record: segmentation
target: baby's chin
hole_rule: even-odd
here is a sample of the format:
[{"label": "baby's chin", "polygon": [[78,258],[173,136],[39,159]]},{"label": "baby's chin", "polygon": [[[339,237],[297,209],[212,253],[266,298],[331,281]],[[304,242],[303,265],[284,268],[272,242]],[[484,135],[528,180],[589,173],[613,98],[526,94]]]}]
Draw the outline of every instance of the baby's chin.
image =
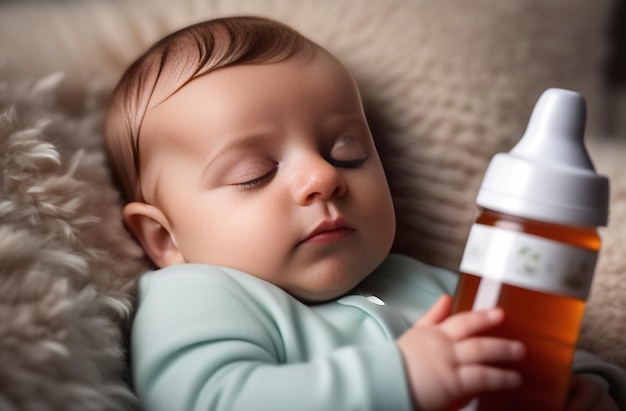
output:
[{"label": "baby's chin", "polygon": [[355,288],[364,278],[345,284],[335,284],[327,286],[305,289],[300,288],[296,290],[284,290],[295,298],[304,303],[309,304],[320,304],[337,299],[347,294]]},{"label": "baby's chin", "polygon": [[293,282],[289,284],[278,284],[288,293],[300,301],[310,304],[317,304],[337,299],[351,292],[375,270],[385,258],[382,257],[378,259],[374,258],[368,259],[338,259],[330,261],[330,264],[324,264],[316,269],[308,272],[308,278],[303,281],[302,276],[298,282]]}]

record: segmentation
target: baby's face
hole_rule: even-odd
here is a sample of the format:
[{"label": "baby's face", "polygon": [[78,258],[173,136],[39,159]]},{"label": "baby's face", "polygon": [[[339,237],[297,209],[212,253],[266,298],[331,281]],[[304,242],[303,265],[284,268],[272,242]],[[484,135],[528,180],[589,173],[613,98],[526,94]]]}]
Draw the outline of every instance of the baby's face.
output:
[{"label": "baby's face", "polygon": [[394,237],[395,217],[387,182],[366,121],[357,89],[345,69],[334,59],[320,51],[313,57],[296,56],[280,63],[237,66],[219,70],[194,80],[170,97],[147,112],[142,129],[142,187],[148,201],[159,209],[167,219],[167,227],[183,261],[226,266],[244,271],[273,283],[300,299],[318,301],[336,297],[350,290],[369,274],[388,254]]}]

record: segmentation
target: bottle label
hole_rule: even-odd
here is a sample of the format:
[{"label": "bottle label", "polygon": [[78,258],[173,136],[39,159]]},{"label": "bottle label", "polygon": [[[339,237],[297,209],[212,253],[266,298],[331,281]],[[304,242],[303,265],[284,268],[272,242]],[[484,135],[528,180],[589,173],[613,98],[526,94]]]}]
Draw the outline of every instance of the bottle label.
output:
[{"label": "bottle label", "polygon": [[475,223],[471,230],[460,267],[462,272],[489,279],[491,283],[503,283],[528,289],[586,300],[589,295],[598,252],[588,250],[530,234]]}]

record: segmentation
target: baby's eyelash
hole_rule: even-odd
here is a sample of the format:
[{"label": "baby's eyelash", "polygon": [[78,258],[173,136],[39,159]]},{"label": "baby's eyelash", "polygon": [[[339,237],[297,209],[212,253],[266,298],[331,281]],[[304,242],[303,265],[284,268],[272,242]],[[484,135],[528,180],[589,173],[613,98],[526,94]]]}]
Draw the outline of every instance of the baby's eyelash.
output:
[{"label": "baby's eyelash", "polygon": [[272,178],[277,171],[277,167],[271,170],[267,173],[259,177],[245,182],[239,183],[234,184],[234,186],[244,189],[250,189],[259,187],[271,178]]},{"label": "baby's eyelash", "polygon": [[361,166],[368,159],[366,158],[358,158],[360,159],[348,160],[341,160],[331,159],[331,162],[334,166],[344,168],[355,168]]}]

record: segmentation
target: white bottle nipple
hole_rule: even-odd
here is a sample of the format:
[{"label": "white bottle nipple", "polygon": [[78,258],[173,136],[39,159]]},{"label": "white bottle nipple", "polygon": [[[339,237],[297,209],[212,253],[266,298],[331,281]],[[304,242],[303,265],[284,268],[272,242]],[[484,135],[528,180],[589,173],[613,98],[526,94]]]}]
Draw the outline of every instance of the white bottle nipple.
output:
[{"label": "white bottle nipple", "polygon": [[545,91],[536,104],[523,137],[509,153],[496,154],[489,165],[479,192],[477,203],[481,206],[497,211],[546,222],[579,226],[597,226],[606,225],[608,218],[609,184],[607,176],[597,175],[584,145],[584,131],[586,119],[586,107],[584,99],[578,92],[553,88]]}]

